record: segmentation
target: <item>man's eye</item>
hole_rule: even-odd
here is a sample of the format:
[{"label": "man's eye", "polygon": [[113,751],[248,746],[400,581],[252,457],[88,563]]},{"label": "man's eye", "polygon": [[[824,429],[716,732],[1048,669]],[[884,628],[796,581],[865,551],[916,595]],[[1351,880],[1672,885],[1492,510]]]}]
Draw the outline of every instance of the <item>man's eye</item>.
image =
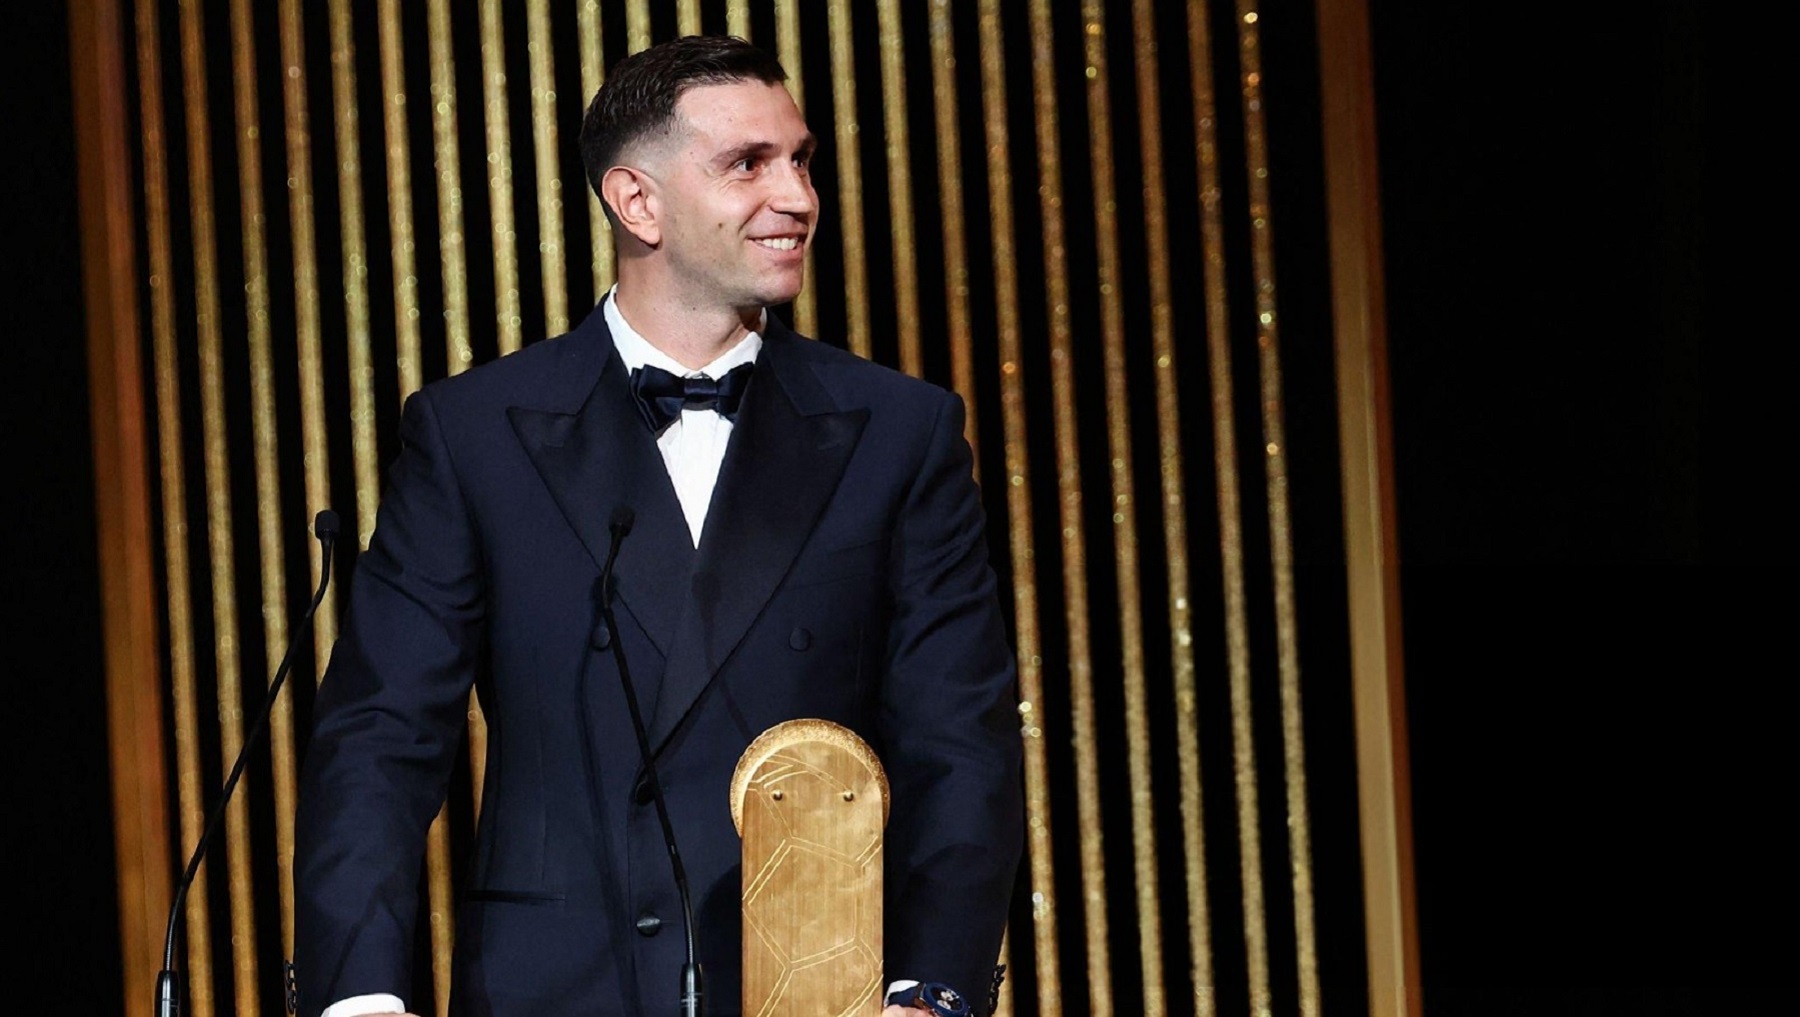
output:
[{"label": "man's eye", "polygon": [[757,167],[757,160],[753,157],[746,157],[733,164],[734,169],[744,172],[753,172]]}]

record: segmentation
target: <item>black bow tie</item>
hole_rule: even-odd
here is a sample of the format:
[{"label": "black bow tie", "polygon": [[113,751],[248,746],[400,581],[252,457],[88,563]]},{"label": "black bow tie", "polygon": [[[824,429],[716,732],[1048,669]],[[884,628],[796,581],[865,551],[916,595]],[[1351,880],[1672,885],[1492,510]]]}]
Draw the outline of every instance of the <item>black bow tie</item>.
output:
[{"label": "black bow tie", "polygon": [[725,419],[734,421],[754,367],[754,363],[744,363],[728,371],[722,378],[696,377],[681,377],[655,366],[647,365],[630,371],[630,387],[638,413],[654,434],[659,434],[678,418],[684,409],[714,409]]}]

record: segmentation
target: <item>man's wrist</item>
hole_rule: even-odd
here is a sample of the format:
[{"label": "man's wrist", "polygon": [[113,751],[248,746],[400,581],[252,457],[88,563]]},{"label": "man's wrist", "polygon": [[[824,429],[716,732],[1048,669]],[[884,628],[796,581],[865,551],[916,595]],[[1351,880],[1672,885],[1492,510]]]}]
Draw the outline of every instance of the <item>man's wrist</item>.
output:
[{"label": "man's wrist", "polygon": [[923,983],[913,980],[897,980],[890,983],[883,1001],[885,1006],[912,1007],[927,1011],[935,1015],[948,1015],[952,1017],[965,1017],[973,1013],[971,1006],[961,994],[949,986],[937,983]]}]

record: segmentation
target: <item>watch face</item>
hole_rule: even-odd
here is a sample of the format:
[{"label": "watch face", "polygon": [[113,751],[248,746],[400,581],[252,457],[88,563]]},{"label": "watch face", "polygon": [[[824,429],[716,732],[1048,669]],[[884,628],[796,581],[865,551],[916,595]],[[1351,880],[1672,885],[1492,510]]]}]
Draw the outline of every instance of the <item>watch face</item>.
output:
[{"label": "watch face", "polygon": [[920,987],[918,999],[931,1007],[932,1011],[942,1017],[966,1017],[970,1012],[965,1000],[954,990],[942,984],[929,983]]}]

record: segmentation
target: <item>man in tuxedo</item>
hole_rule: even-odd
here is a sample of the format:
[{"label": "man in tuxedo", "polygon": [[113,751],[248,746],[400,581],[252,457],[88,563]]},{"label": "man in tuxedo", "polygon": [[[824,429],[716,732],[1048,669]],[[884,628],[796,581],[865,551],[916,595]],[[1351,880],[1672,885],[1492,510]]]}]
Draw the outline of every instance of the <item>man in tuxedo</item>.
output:
[{"label": "man in tuxedo", "polygon": [[[885,848],[885,942],[890,1014],[985,1009],[1022,840],[1016,689],[956,396],[795,334],[765,308],[794,299],[819,211],[808,168],[815,144],[771,57],[737,39],[690,37],[622,61],[591,105],[581,135],[582,154],[620,246],[619,284],[575,331],[428,387],[410,399],[371,546],[358,563],[344,629],[321,687],[301,786],[296,857],[296,971],[302,1014],[401,1013],[410,993],[424,834],[444,798],[473,684],[487,713],[490,743],[476,842],[458,912],[452,1008],[468,1015],[672,1014],[687,933],[612,651],[626,650],[690,883],[709,1014],[740,1012],[740,847],[729,813],[729,780],[740,753],[762,730],[792,717],[823,717],[858,731],[884,761],[893,794]],[[616,553],[616,631],[599,622],[599,579],[623,514],[636,522]]]}]

